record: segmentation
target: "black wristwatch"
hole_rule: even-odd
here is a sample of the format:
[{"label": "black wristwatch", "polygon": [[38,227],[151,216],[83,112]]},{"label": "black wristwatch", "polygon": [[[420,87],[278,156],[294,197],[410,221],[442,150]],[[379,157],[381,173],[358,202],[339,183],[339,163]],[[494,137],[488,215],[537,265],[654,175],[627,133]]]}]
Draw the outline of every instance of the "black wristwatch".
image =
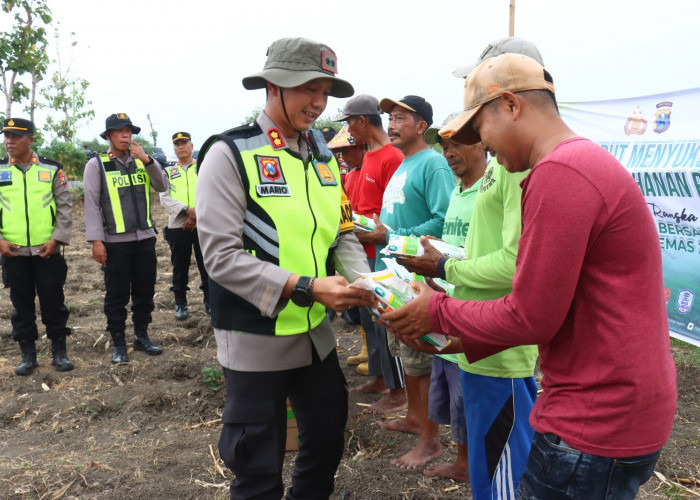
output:
[{"label": "black wristwatch", "polygon": [[313,298],[313,288],[315,277],[302,276],[298,280],[290,295],[290,300],[299,307],[308,307],[312,305],[314,301]]}]

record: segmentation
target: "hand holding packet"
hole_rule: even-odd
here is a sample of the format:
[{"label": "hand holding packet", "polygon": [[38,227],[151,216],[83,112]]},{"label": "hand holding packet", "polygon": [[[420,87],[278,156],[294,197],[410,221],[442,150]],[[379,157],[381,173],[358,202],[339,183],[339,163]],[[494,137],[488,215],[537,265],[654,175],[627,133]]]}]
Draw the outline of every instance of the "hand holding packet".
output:
[{"label": "hand holding packet", "polygon": [[[381,251],[381,253],[392,257],[407,258],[422,256],[424,253],[424,249],[418,237],[413,235],[409,236],[390,234],[388,243]],[[447,257],[463,260],[467,258],[463,247],[451,245],[441,240],[431,239],[430,244]]]},{"label": "hand holding packet", "polygon": [[[349,285],[371,291],[374,296],[374,304],[370,309],[373,314],[378,318],[384,312],[396,309],[404,305],[408,302],[414,299],[417,295],[408,283],[391,272],[383,271],[379,272],[360,274],[361,278]],[[449,340],[446,336],[435,333],[430,333],[420,338],[425,342],[430,344],[441,350],[449,344]]]}]

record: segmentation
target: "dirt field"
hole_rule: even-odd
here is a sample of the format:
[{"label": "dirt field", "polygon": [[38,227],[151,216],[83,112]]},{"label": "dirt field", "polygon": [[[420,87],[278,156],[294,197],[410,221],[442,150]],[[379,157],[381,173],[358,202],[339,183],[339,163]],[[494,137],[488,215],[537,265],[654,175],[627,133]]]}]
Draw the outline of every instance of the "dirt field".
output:
[{"label": "dirt field", "polygon": [[[226,389],[204,379],[202,368],[218,369],[214,338],[202,305],[195,265],[191,268],[190,320],[174,322],[169,250],[159,234],[158,244],[159,266],[151,337],[165,349],[163,356],[151,357],[130,350],[130,364],[112,366],[102,307],[103,277],[85,242],[82,204],[75,204],[73,242],[66,252],[69,268],[66,295],[73,333],[68,342],[69,355],[77,369],[59,375],[50,364],[50,342],[44,338],[38,342],[40,367],[29,377],[14,376],[14,368],[19,360],[19,349],[11,337],[9,292],[0,288],[0,499],[226,499],[231,474],[218,459],[217,444]],[[401,471],[390,464],[390,460],[411,449],[416,437],[384,431],[377,424],[380,417],[362,414],[363,407],[377,396],[351,394],[346,452],[338,471],[334,499],[414,499],[471,498],[469,486],[446,480],[425,478],[420,471]],[[663,453],[657,469],[668,482],[655,477],[645,486],[639,498],[694,498],[700,496],[700,375],[697,359],[686,361],[688,348],[674,347],[678,362],[679,403],[674,432]],[[333,322],[338,335],[338,349],[341,360],[359,350],[359,332],[339,318]],[[449,429],[440,429],[446,459],[454,459],[457,449],[449,443]],[[361,382],[353,367],[344,368],[350,386]],[[167,220],[159,205],[153,210],[160,228]],[[288,452],[286,478],[295,454]]]}]

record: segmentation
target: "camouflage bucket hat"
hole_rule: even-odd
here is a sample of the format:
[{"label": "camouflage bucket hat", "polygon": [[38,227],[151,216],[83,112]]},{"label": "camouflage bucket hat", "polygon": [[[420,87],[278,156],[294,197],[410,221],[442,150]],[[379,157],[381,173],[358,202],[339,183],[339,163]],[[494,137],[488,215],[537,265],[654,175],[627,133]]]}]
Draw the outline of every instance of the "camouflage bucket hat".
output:
[{"label": "camouflage bucket hat", "polygon": [[323,44],[304,38],[284,38],[273,42],[268,49],[266,62],[262,71],[246,77],[242,81],[244,88],[249,90],[266,88],[266,81],[283,88],[297,87],[317,78],[329,78],[333,80],[330,96],[341,98],[353,96],[354,92],[352,85],[348,82],[336,77],[337,71],[337,56],[331,48]]}]

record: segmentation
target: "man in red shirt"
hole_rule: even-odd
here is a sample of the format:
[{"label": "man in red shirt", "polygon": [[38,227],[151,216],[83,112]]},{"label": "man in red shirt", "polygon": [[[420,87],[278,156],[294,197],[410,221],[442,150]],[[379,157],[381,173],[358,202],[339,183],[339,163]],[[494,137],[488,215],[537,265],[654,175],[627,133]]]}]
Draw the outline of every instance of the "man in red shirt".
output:
[{"label": "man in red shirt", "polygon": [[[368,95],[358,95],[348,101],[343,112],[335,121],[345,121],[353,138],[367,147],[358,179],[353,179],[353,212],[371,218],[381,212],[384,191],[392,176],[403,160],[403,155],[400,150],[391,144],[387,133],[383,128],[378,101],[375,97]],[[373,392],[388,393],[385,397],[372,404],[366,411],[370,413],[384,413],[403,408],[406,404],[401,358],[392,356],[389,351],[384,327],[372,322],[371,317],[364,311],[361,318],[367,341],[368,361],[366,366],[360,365],[357,371],[368,373],[377,377],[371,381],[351,389],[356,392]],[[372,271],[376,260],[376,249],[373,243],[363,244]],[[358,238],[362,243],[362,234],[357,232]]]},{"label": "man in red shirt", "polygon": [[537,344],[540,350],[543,391],[531,412],[530,423],[536,431],[526,469],[520,480],[517,498],[634,498],[640,485],[649,480],[662,447],[670,435],[676,403],[675,367],[670,351],[667,316],[663,290],[661,256],[655,224],[638,186],[621,164],[599,146],[571,131],[558,114],[551,76],[536,61],[519,54],[506,54],[487,60],[470,73],[465,83],[465,111],[440,131],[441,135],[469,145],[480,141],[510,173],[533,169],[522,183],[522,230],[512,294],[493,301],[458,301],[418,284],[420,296],[406,306],[382,316],[409,344],[430,330],[459,337],[470,363],[516,345]]}]

